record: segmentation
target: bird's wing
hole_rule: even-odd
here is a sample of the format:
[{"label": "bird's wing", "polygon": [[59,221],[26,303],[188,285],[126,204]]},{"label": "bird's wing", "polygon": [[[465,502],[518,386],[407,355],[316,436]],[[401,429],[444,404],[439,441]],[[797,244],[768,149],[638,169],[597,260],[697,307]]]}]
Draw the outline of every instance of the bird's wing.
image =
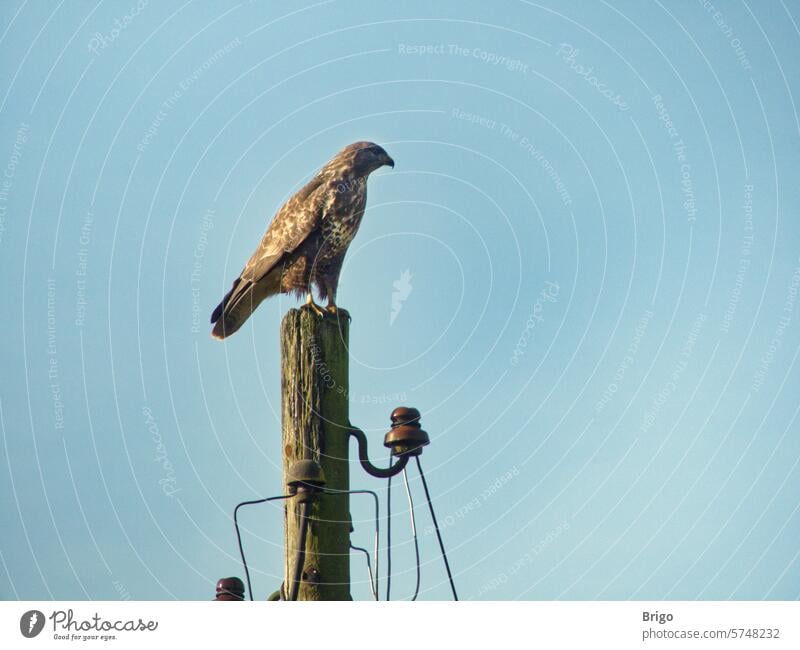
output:
[{"label": "bird's wing", "polygon": [[295,251],[320,224],[330,199],[323,176],[318,173],[314,178],[283,204],[269,226],[263,237],[259,246],[248,261],[239,277],[235,280],[231,289],[214,311],[211,318],[212,323],[216,322],[223,313],[235,307],[241,298],[247,295],[251,287],[267,276],[281,261],[285,254]]},{"label": "bird's wing", "polygon": [[316,177],[288,200],[280,209],[266,231],[259,246],[245,266],[240,276],[244,280],[256,282],[269,273],[284,254],[294,252],[319,224],[326,207],[326,192],[321,178]]}]

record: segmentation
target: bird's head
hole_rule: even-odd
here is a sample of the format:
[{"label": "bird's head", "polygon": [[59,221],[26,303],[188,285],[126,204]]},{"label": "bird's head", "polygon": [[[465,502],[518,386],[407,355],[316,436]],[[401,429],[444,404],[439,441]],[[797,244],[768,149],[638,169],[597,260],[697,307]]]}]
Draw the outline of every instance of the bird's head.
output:
[{"label": "bird's head", "polygon": [[374,143],[366,141],[360,141],[347,146],[340,152],[339,157],[343,158],[345,162],[353,168],[357,175],[361,175],[365,176],[385,165],[394,167],[394,161],[382,147]]}]

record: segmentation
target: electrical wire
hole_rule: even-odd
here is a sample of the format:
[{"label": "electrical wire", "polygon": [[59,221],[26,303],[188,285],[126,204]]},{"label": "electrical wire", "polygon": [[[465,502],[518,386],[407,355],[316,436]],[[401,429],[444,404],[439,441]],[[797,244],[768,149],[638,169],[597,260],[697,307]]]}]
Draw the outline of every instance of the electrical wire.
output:
[{"label": "electrical wire", "polygon": [[[371,490],[353,490],[345,492],[348,494],[368,494],[372,496],[375,504],[375,539],[374,544],[375,564],[374,585],[372,575],[370,572],[370,588],[375,600],[379,600],[379,498],[377,493]],[[369,554],[367,558],[369,570]],[[353,547],[360,551],[360,547]]]},{"label": "electrical wire", "polygon": [[[391,490],[392,476],[389,476],[387,482],[387,576],[386,601],[390,601],[391,577],[392,564],[391,563]],[[392,454],[390,450],[389,458],[389,462],[391,466]]]},{"label": "electrical wire", "polygon": [[300,515],[301,519],[300,535],[296,554],[293,578],[289,594],[289,601],[295,601],[297,600],[300,583],[305,560],[305,550],[307,534],[309,523],[309,517],[311,504],[310,500],[301,502],[301,511]]},{"label": "electrical wire", "polygon": [[423,486],[438,540],[442,554],[451,589],[453,594],[454,600],[458,602],[458,597],[456,591],[451,571],[440,531],[436,518],[432,502],[426,480],[420,462],[419,456],[415,456],[422,481]]},{"label": "electrical wire", "polygon": [[253,596],[249,571],[245,557],[238,521],[238,512],[239,508],[249,505],[253,505],[290,498],[293,495],[281,495],[262,499],[242,502],[235,507],[233,515],[239,550],[244,568],[250,600],[253,601]]},{"label": "electrical wire", "polygon": [[[372,496],[375,507],[375,513],[374,517],[375,523],[375,536],[374,543],[375,565],[375,571],[374,578],[370,570],[370,589],[375,600],[379,600],[379,530],[379,522],[380,518],[379,509],[379,497],[377,493],[371,490],[364,489],[354,490],[338,490],[331,488],[323,488],[321,493],[331,495],[346,494],[350,495],[367,494]],[[351,545],[351,548],[362,551],[365,549]],[[368,565],[370,561],[368,555]]]},{"label": "electrical wire", "polygon": [[415,550],[416,562],[416,583],[413,597],[410,599],[414,602],[417,598],[419,593],[421,578],[420,557],[419,544],[417,534],[413,499],[410,489],[406,468],[403,468],[403,475],[406,492],[408,499],[410,513],[411,527]]},{"label": "electrical wire", "polygon": [[[372,574],[369,550],[349,544],[351,548],[365,553],[370,584],[370,589],[374,599],[379,601],[379,559],[380,555],[379,532],[379,499],[377,494],[370,490],[339,491],[325,488],[324,493],[335,494],[372,494],[375,504],[375,574]],[[302,503],[300,539],[295,565],[294,579],[291,586],[289,600],[296,600],[304,562],[306,540],[309,521],[310,502]],[[245,573],[249,597],[253,602],[252,584],[243,546],[238,520],[238,512],[241,507],[290,498],[295,495],[280,495],[262,499],[240,502],[234,509],[234,522],[238,545]],[[415,546],[416,566],[416,584],[412,601],[418,599],[421,577],[419,546],[415,517],[414,506],[406,469],[403,468],[404,483],[409,504],[412,534]],[[458,600],[449,564],[438,525],[424,474],[418,456],[415,456],[445,565],[454,599]],[[390,600],[391,580],[391,475],[387,484],[387,578],[386,601]],[[392,456],[390,452],[390,464]]]},{"label": "electrical wire", "polygon": [[370,590],[372,594],[374,600],[378,601],[378,595],[375,590],[375,588],[372,571],[371,569],[370,554],[368,550],[362,547],[354,546],[351,541],[350,548],[353,550],[359,551],[365,554],[366,557],[367,569],[370,585]]},{"label": "electrical wire", "polygon": [[[368,574],[370,579],[370,589],[374,599],[378,600],[378,595],[379,529],[379,497],[374,491],[366,490],[341,491],[330,489],[324,489],[323,492],[329,494],[368,494],[372,496],[375,504],[375,535],[374,548],[376,556],[376,573],[374,577],[372,573],[369,552],[362,548],[351,545],[353,549],[367,553]],[[304,564],[306,539],[309,522],[310,502],[302,503],[300,536],[296,558],[294,575],[288,600],[296,600],[302,575],[302,569]],[[238,509],[243,506],[257,504],[280,499],[290,498],[295,495],[284,495],[258,500],[243,502],[237,505],[234,511],[234,520],[239,548],[245,572],[250,600],[253,600],[250,576],[244,553],[238,522]],[[283,594],[283,584],[281,590],[277,594]]]}]

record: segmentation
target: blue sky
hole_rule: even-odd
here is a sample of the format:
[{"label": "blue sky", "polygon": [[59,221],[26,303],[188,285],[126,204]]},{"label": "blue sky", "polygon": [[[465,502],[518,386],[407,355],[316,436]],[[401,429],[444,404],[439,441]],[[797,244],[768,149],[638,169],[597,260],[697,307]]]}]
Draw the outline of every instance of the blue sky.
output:
[{"label": "blue sky", "polygon": [[[367,215],[346,259],[338,300],[351,314],[351,419],[378,445],[395,405],[416,405],[433,442],[423,457],[461,597],[477,599],[796,599],[800,593],[798,387],[800,247],[798,220],[798,2],[706,2],[316,2],[287,6],[264,2],[130,2],[3,2],[0,42],[0,273],[6,318],[0,385],[2,520],[0,595],[6,599],[209,599],[217,577],[241,574],[230,515],[236,502],[280,493],[278,326],[292,299],[267,301],[238,334],[222,343],[209,338],[208,316],[255,246],[276,209],[342,146],[363,138],[381,143],[397,162],[370,177]],[[282,518],[280,508],[267,506],[242,516],[257,598],[275,590],[282,572]],[[395,489],[393,596],[406,598],[414,588],[413,552],[404,497]],[[427,515],[419,509],[424,599],[447,599],[450,593]],[[355,544],[371,546],[370,504],[355,501]],[[353,596],[369,597],[363,559],[352,557]],[[352,486],[385,491],[385,485],[353,467]],[[412,490],[421,505],[421,485],[412,473]],[[406,287],[396,308],[396,283]]]}]

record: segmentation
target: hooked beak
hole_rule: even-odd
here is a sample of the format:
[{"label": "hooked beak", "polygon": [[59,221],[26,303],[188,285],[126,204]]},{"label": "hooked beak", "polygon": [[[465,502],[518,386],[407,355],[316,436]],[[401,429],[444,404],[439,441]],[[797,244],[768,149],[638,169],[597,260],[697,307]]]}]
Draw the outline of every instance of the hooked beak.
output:
[{"label": "hooked beak", "polygon": [[395,164],[393,159],[389,156],[387,154],[385,164],[391,167],[392,168],[394,168]]}]

